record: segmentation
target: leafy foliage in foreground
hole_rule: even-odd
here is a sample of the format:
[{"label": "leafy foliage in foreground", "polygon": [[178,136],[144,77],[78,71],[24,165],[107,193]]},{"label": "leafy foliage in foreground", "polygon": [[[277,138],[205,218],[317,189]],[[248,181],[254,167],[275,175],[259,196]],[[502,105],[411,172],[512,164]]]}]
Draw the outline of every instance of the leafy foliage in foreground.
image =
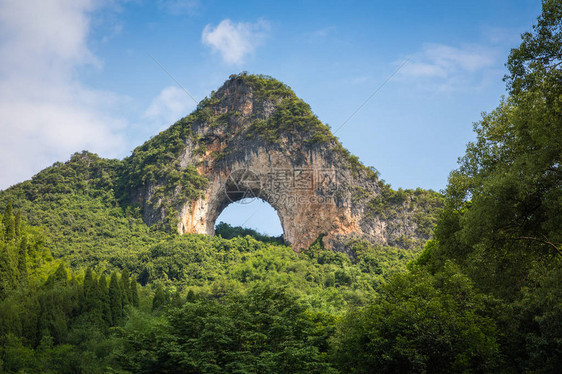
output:
[{"label": "leafy foliage in foreground", "polygon": [[[25,277],[20,274],[17,260],[2,269],[2,279],[12,283],[4,290],[0,303],[0,366],[4,372],[105,372],[110,369],[128,372],[163,372],[167,370],[187,372],[220,372],[235,370],[250,372],[337,372],[330,360],[330,338],[334,332],[336,322],[348,305],[360,306],[366,303],[391,273],[405,270],[406,250],[357,245],[354,262],[345,255],[319,249],[312,249],[299,257],[289,247],[259,241],[249,236],[230,239],[200,235],[168,237],[127,260],[125,270],[110,273],[100,264],[96,270],[67,270],[62,261],[53,259],[40,236],[40,231],[23,221],[18,227],[21,237],[30,237],[29,243],[38,243],[33,250],[28,249],[27,262]],[[2,238],[15,231],[16,217],[9,204],[3,217]],[[21,242],[20,237],[13,236],[7,243]],[[9,248],[15,258],[16,249],[3,243],[3,248]],[[146,286],[137,285],[137,279]]]},{"label": "leafy foliage in foreground", "polygon": [[[338,372],[349,372],[362,368],[354,359],[364,357],[366,365],[375,364],[384,371],[393,371],[397,368],[429,368],[437,359],[443,368],[472,368],[467,351],[477,352],[471,360],[490,359],[496,352],[495,323],[483,315],[482,298],[462,275],[451,272],[435,278],[423,272],[412,275],[404,274],[407,261],[415,255],[402,249],[373,247],[361,242],[355,243],[353,260],[343,254],[324,250],[317,244],[299,256],[286,246],[258,241],[250,236],[225,239],[200,235],[166,237],[129,262],[121,274],[99,271],[69,272],[60,261],[45,261],[26,284],[15,285],[0,302],[1,358],[5,372],[104,372],[111,370],[126,372]],[[398,345],[409,343],[386,362],[369,361],[369,357],[380,357],[371,351],[357,352],[365,340],[386,338],[385,357]],[[457,342],[449,351],[424,351],[431,338],[441,339],[439,331],[447,331],[446,347]],[[374,316],[381,319],[379,329],[364,328]],[[424,339],[409,329],[414,325],[429,334]],[[392,338],[409,333],[409,338],[401,343]],[[448,320],[453,313],[460,313],[453,322]],[[145,287],[136,284],[136,277]]]},{"label": "leafy foliage in foreground", "polygon": [[[244,293],[231,291],[223,297],[216,295],[209,297],[192,296],[189,300],[176,302],[175,306],[169,308],[161,324],[153,327],[147,324],[148,315],[134,314],[126,325],[118,333],[123,342],[125,351],[120,357],[123,368],[136,372],[185,372],[222,373],[227,372],[308,373],[335,372],[326,361],[327,340],[334,321],[328,316],[308,311],[290,291],[270,284],[255,285]],[[136,352],[142,352],[142,357]]]},{"label": "leafy foliage in foreground", "polygon": [[369,373],[374,367],[378,372],[391,373],[419,373],[426,372],[439,373],[462,372],[491,372],[500,367],[501,361],[496,323],[489,315],[490,302],[474,288],[470,279],[449,265],[443,272],[432,275],[419,268],[409,274],[398,274],[384,288],[380,296],[372,304],[361,310],[351,311],[340,324],[336,338],[335,361],[349,373]]},{"label": "leafy foliage in foreground", "polygon": [[433,271],[440,271],[448,261],[453,261],[471,278],[478,289],[501,300],[501,307],[495,317],[502,332],[500,344],[506,365],[503,369],[508,372],[556,372],[562,363],[562,334],[555,320],[562,321],[562,302],[560,298],[562,255],[562,168],[562,86],[561,82],[562,22],[562,2],[547,0],[543,2],[543,11],[532,31],[522,35],[522,45],[512,50],[508,62],[510,73],[506,78],[510,95],[492,112],[475,125],[477,140],[468,145],[466,154],[461,160],[459,169],[451,173],[446,193],[446,206],[436,229],[435,241],[430,244],[417,262]]}]

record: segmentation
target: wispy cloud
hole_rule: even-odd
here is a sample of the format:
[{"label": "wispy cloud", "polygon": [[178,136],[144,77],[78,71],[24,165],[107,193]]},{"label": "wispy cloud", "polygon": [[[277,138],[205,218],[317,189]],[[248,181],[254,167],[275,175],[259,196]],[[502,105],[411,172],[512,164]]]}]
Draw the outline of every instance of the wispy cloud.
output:
[{"label": "wispy cloud", "polygon": [[193,101],[182,89],[175,86],[170,86],[163,89],[160,93],[151,103],[144,114],[145,119],[152,122],[151,128],[156,128],[162,130],[171,124],[195,109],[195,104]]},{"label": "wispy cloud", "polygon": [[338,30],[335,26],[329,26],[317,29],[312,31],[303,33],[302,36],[303,40],[311,44],[316,44],[320,42],[333,42]]},{"label": "wispy cloud", "polygon": [[329,26],[319,29],[318,29],[309,34],[311,37],[320,38],[324,38],[332,34],[337,30],[335,26]]},{"label": "wispy cloud", "polygon": [[489,76],[489,71],[497,69],[497,59],[498,53],[493,49],[481,46],[473,45],[468,45],[460,47],[456,47],[432,43],[423,46],[422,50],[412,56],[411,61],[404,67],[400,73],[401,78],[413,79],[414,78],[431,80],[432,84],[437,84],[441,90],[448,90],[458,88],[464,85],[471,85],[480,78]]},{"label": "wispy cloud", "polygon": [[0,6],[0,104],[0,189],[27,178],[55,161],[67,159],[71,153],[86,149],[112,156],[116,155],[115,149],[123,150],[124,138],[120,135],[126,124],[108,114],[110,108],[124,100],[116,95],[87,88],[74,76],[78,67],[100,68],[101,64],[88,47],[86,41],[89,31],[91,14],[97,10],[92,0],[75,0],[71,4],[64,0],[51,0],[8,1],[1,0]]},{"label": "wispy cloud", "polygon": [[521,42],[521,33],[526,30],[518,28],[511,28],[492,26],[483,26],[482,29],[482,33],[484,37],[488,39],[492,43],[497,44],[501,44],[505,45],[509,47],[513,47],[517,45]]},{"label": "wispy cloud", "polygon": [[265,35],[269,28],[267,21],[261,20],[255,23],[233,23],[230,19],[225,19],[219,23],[216,27],[211,26],[210,24],[206,25],[202,33],[202,41],[204,45],[208,46],[215,52],[219,52],[224,62],[228,64],[239,64],[263,42]]}]

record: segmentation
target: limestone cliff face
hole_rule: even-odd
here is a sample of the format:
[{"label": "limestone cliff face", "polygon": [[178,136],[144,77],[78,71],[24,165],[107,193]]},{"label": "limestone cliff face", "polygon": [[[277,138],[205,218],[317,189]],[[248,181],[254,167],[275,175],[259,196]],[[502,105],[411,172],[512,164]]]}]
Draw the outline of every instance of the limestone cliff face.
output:
[{"label": "limestone cliff face", "polygon": [[[195,113],[174,125],[174,132],[184,135],[178,145],[176,139],[166,165],[156,163],[155,169],[169,168],[170,172],[142,183],[132,194],[133,200],[142,206],[145,220],[149,224],[170,222],[179,233],[195,233],[214,234],[215,221],[225,207],[242,199],[259,198],[269,203],[278,213],[284,233],[284,239],[297,251],[307,248],[322,234],[325,247],[345,251],[350,242],[358,239],[380,244],[407,246],[425,241],[431,233],[427,222],[419,222],[425,208],[429,214],[435,211],[435,206],[420,204],[414,192],[403,192],[397,199],[389,188],[379,181],[376,172],[362,165],[342,147],[326,126],[314,116],[307,105],[298,99],[288,87],[270,78],[242,74],[233,76],[215,93],[201,103]],[[194,169],[208,180],[196,196],[186,199],[185,191],[194,186],[187,183],[170,184],[171,174],[192,173]]]}]

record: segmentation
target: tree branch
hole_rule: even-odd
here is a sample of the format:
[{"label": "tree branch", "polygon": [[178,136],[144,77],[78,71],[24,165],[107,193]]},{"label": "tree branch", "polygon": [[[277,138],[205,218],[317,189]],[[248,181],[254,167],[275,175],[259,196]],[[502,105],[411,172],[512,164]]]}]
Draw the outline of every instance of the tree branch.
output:
[{"label": "tree branch", "polygon": [[[559,62],[551,66],[548,72],[549,73],[551,72],[556,68],[562,64],[562,61],[559,61]],[[556,57],[559,58],[559,56]]]},{"label": "tree branch", "polygon": [[516,240],[528,240],[537,241],[550,246],[555,250],[558,255],[562,257],[562,251],[553,243],[545,239],[536,238],[534,237],[529,237],[526,236],[522,237],[513,238]]}]

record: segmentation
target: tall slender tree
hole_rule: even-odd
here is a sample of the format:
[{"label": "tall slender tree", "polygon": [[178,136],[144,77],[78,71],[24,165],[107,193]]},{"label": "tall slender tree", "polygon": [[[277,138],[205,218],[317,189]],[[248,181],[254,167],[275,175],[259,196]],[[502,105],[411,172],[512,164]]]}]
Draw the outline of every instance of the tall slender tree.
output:
[{"label": "tall slender tree", "polygon": [[61,263],[58,267],[53,276],[56,282],[60,282],[61,283],[66,284],[68,280],[68,272],[64,263]]},{"label": "tall slender tree", "polygon": [[125,267],[121,273],[121,278],[120,280],[123,298],[123,304],[127,306],[130,302],[130,284],[129,273],[127,269]]},{"label": "tall slender tree", "polygon": [[21,210],[18,210],[16,213],[15,217],[14,226],[15,233],[15,237],[18,238],[21,236]]},{"label": "tall slender tree", "polygon": [[157,288],[153,297],[152,310],[154,311],[159,309],[168,303],[168,296],[161,286],[159,285]]},{"label": "tall slender tree", "polygon": [[0,220],[0,245],[5,242],[5,230],[4,223],[3,214],[0,214],[0,218],[3,218],[1,219]]},{"label": "tall slender tree", "polygon": [[83,297],[82,308],[83,312],[94,312],[97,310],[101,310],[100,306],[101,304],[99,299],[98,288],[98,283],[96,278],[91,268],[87,268],[84,279],[83,286]]},{"label": "tall slender tree", "polygon": [[109,294],[107,281],[107,277],[103,274],[99,276],[98,285],[98,290],[100,297],[102,313],[102,318],[106,323],[108,327],[113,325],[112,313],[111,312]]},{"label": "tall slender tree", "polygon": [[12,289],[16,282],[17,278],[17,269],[15,265],[13,257],[9,245],[0,245],[0,300]]},{"label": "tall slender tree", "polygon": [[134,307],[138,307],[139,305],[139,299],[137,283],[135,279],[131,279],[130,284],[131,304]]},{"label": "tall slender tree", "polygon": [[15,222],[13,214],[13,209],[12,204],[11,202],[6,205],[4,214],[3,219],[3,223],[5,231],[5,238],[8,242],[14,239],[15,237]]},{"label": "tall slender tree", "polygon": [[108,294],[109,294],[109,299],[112,318],[113,323],[116,324],[120,321],[123,315],[123,297],[120,283],[116,272],[113,272],[110,279]]},{"label": "tall slender tree", "polygon": [[17,261],[18,261],[19,278],[21,283],[26,283],[28,278],[27,263],[27,238],[24,234],[21,239],[18,251]]}]

